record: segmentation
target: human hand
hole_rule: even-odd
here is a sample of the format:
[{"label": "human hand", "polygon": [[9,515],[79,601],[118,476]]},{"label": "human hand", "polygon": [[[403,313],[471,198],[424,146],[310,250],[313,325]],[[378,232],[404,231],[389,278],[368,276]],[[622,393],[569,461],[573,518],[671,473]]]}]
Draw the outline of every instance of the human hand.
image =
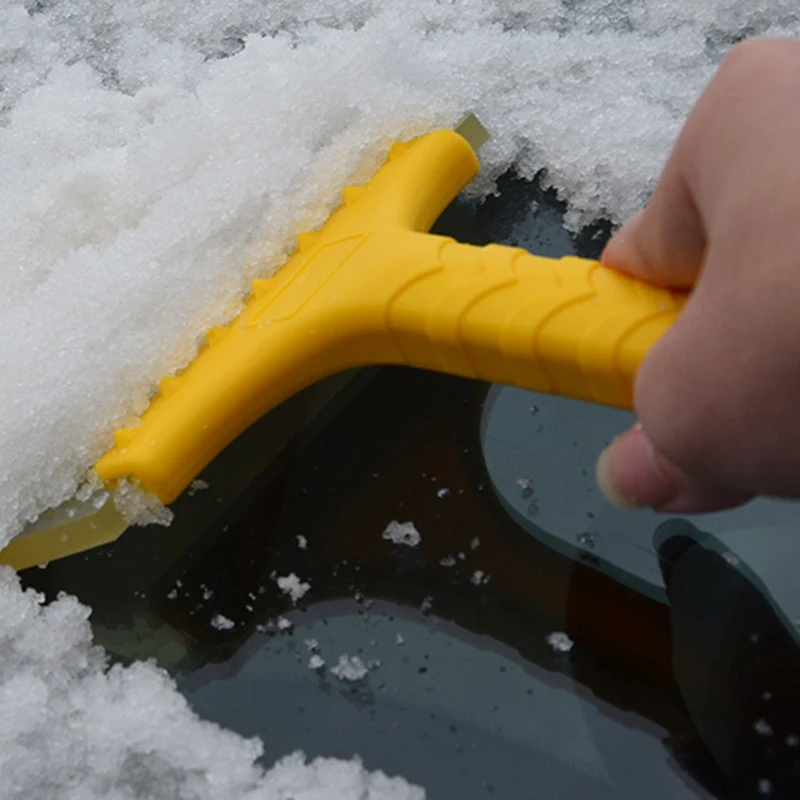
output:
[{"label": "human hand", "polygon": [[609,242],[602,256],[607,265],[656,284],[679,288],[695,287],[682,315],[641,364],[635,384],[635,407],[640,422],[613,442],[598,460],[598,483],[611,502],[626,507],[650,507],[669,512],[705,511],[735,506],[758,494],[800,497],[800,40],[759,39],[736,46],[726,58],[689,117],[646,208],[626,224]]}]

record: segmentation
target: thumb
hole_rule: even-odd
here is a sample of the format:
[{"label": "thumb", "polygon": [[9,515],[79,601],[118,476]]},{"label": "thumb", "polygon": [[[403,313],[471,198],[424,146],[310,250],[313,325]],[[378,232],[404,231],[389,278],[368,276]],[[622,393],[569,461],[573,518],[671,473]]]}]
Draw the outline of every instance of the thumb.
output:
[{"label": "thumb", "polygon": [[697,280],[703,261],[706,242],[703,222],[697,211],[690,192],[678,172],[674,158],[667,166],[648,206],[631,218],[609,241],[603,251],[602,260],[607,266],[654,284],[674,288],[690,288]]},{"label": "thumb", "polygon": [[626,509],[651,508],[674,513],[684,513],[696,511],[710,511],[733,507],[747,501],[749,495],[723,491],[703,483],[693,478],[673,463],[656,449],[639,423],[617,438],[603,451],[597,462],[596,477],[599,488],[608,501],[617,507]]},{"label": "thumb", "polygon": [[[688,288],[696,282],[703,262],[705,247],[704,227],[688,187],[682,177],[679,147],[666,166],[648,206],[631,218],[607,243],[601,258],[606,265],[649,282],[674,288]],[[616,439],[601,455],[597,463],[597,480],[599,488],[611,503],[622,508],[655,508],[677,512],[697,508],[710,509],[734,505],[738,499],[698,483],[656,449],[641,424],[637,424]]]}]

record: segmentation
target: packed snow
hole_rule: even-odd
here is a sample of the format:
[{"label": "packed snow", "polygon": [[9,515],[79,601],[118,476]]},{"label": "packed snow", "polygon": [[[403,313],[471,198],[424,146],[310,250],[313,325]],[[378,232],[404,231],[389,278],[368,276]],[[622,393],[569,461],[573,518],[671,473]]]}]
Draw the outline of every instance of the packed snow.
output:
[{"label": "packed snow", "polygon": [[[465,110],[475,111],[492,135],[475,192],[491,192],[494,179],[512,165],[526,178],[541,171],[569,204],[568,222],[574,228],[603,214],[617,223],[642,206],[689,108],[733,40],[743,34],[798,33],[798,10],[791,0],[683,2],[679,0],[454,0],[200,0],[187,10],[161,0],[0,0],[0,366],[0,546],[43,511],[76,494],[119,425],[136,421],[161,377],[176,372],[193,357],[207,327],[229,320],[241,307],[251,278],[274,271],[293,246],[295,233],[324,221],[346,183],[365,180],[393,141],[456,122]],[[91,640],[87,609],[66,596],[47,606],[33,593],[23,593],[12,572],[0,573],[0,796],[49,798],[126,796],[220,798],[365,798],[375,800],[423,798],[422,790],[350,763],[289,756],[265,774],[255,763],[262,745],[196,719],[167,676],[149,663],[110,668]]]}]

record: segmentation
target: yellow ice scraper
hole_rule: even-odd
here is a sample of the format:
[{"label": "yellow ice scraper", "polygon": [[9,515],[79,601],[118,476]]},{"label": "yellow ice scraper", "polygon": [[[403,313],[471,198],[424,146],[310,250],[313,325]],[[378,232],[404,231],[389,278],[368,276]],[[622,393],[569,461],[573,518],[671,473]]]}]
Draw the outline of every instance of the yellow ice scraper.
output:
[{"label": "yellow ice scraper", "polygon": [[[114,446],[96,464],[97,475],[111,489],[121,478],[133,481],[168,505],[222,449],[257,419],[305,387],[348,368],[379,364],[407,365],[630,409],[634,376],[645,354],[672,324],[686,296],[644,284],[584,258],[569,257],[555,260],[536,256],[521,249],[497,245],[473,246],[427,232],[444,209],[479,171],[476,152],[486,134],[473,116],[455,130],[438,130],[392,147],[384,164],[365,185],[344,189],[342,202],[318,231],[300,234],[295,252],[271,278],[255,281],[244,311],[228,325],[208,331],[206,344],[181,375],[166,378],[137,426],[116,431]],[[66,535],[56,524],[18,538],[0,558],[21,567],[116,538],[126,525],[119,514],[107,507],[79,519]]]}]

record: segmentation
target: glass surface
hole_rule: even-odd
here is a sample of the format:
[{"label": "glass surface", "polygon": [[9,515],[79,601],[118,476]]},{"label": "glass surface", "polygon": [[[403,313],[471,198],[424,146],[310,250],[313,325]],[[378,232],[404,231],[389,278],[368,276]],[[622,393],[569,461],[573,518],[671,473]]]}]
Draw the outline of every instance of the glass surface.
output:
[{"label": "glass surface", "polygon": [[[52,596],[65,589],[93,606],[95,635],[117,661],[153,657],[172,673],[198,713],[265,742],[267,763],[291,751],[345,757],[360,754],[368,768],[398,773],[425,786],[432,800],[591,798],[700,798],[797,797],[800,760],[800,648],[793,621],[800,616],[793,504],[761,501],[736,512],[690,520],[617,512],[600,500],[591,475],[598,448],[630,421],[622,412],[423,372],[394,368],[359,373],[330,399],[323,414],[286,413],[297,430],[281,453],[259,461],[276,415],[235,443],[203,476],[209,488],[181,498],[173,528],[131,529],[115,544],[25,573],[24,581]],[[561,227],[559,206],[551,196],[510,176],[502,181],[500,195],[479,207],[461,200],[438,226],[463,240],[519,243],[538,253],[596,255],[609,229],[604,225],[570,238]],[[385,540],[382,534],[392,520],[415,523],[422,541],[413,548]],[[358,656],[369,671],[360,681],[341,680],[329,671],[343,655]],[[295,607],[275,578],[293,573],[312,587]],[[573,649],[562,653],[547,640],[556,631],[569,634]],[[309,667],[312,654],[326,660],[322,670]]]}]

